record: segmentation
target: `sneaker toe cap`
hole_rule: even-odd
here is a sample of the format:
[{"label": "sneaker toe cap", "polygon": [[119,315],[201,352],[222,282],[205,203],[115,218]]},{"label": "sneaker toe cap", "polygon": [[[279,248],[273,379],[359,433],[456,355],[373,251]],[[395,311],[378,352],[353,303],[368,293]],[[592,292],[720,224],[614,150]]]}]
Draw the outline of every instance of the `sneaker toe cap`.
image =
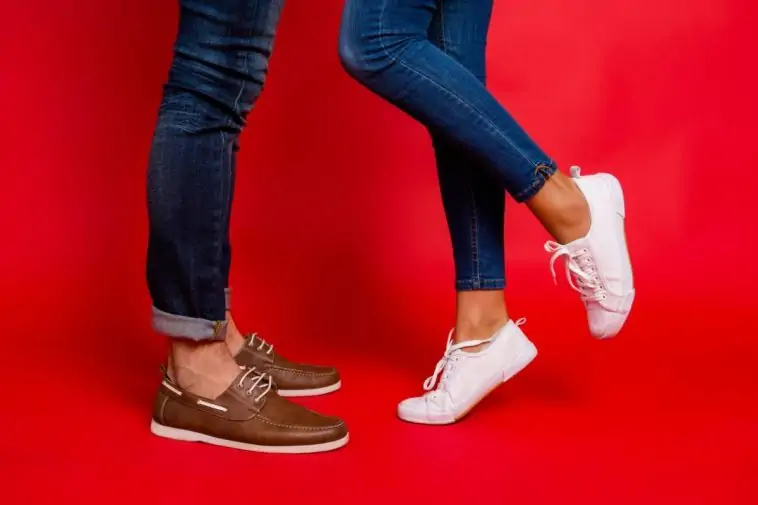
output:
[{"label": "sneaker toe cap", "polygon": [[624,325],[629,314],[624,314],[608,312],[602,312],[604,313],[592,314],[589,315],[588,320],[590,331],[593,337],[600,339],[612,338],[618,334]]},{"label": "sneaker toe cap", "polygon": [[454,421],[454,418],[433,402],[429,402],[427,397],[424,396],[407,399],[399,403],[397,412],[400,419],[411,422],[429,424],[443,424]]}]

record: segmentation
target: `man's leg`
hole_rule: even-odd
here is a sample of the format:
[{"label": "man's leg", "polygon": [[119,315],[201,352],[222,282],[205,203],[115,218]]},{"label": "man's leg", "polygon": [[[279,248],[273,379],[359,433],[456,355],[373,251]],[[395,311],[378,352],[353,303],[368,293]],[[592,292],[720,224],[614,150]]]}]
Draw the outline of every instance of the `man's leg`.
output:
[{"label": "man's leg", "polygon": [[159,115],[148,169],[148,205],[150,228],[147,268],[148,284],[153,302],[153,327],[172,339],[171,365],[156,399],[152,432],[165,437],[267,452],[314,452],[337,448],[347,442],[347,430],[340,420],[321,416],[285,400],[275,393],[272,378],[252,368],[240,368],[227,347],[226,296],[230,256],[228,235],[235,162],[239,136],[249,113],[263,86],[283,0],[182,0],[175,54]]},{"label": "man's leg", "polygon": [[313,396],[331,393],[341,388],[341,379],[338,371],[335,367],[308,364],[284,358],[275,351],[274,346],[255,333],[247,334],[240,331],[232,316],[232,290],[230,286],[230,274],[232,246],[229,233],[234,183],[237,145],[232,150],[231,168],[231,187],[226,230],[223,237],[221,260],[221,273],[225,288],[226,345],[239,365],[254,367],[272,376],[278,388],[278,393],[282,396]]}]

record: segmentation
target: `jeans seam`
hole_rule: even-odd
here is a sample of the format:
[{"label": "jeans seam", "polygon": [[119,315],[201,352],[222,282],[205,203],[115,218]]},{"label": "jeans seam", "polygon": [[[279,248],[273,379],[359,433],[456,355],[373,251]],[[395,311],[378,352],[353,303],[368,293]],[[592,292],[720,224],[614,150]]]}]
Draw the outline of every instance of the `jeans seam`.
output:
[{"label": "jeans seam", "polygon": [[[244,76],[249,74],[248,63],[248,52],[244,50],[243,71],[243,76],[240,77],[240,89],[233,105],[233,109],[236,114],[241,115],[241,111],[238,111],[239,103],[244,92],[246,80]],[[229,126],[233,126],[231,123],[231,117],[228,122]],[[250,34],[252,37],[252,27],[250,30]]]},{"label": "jeans seam", "polygon": [[471,255],[473,270],[472,275],[477,283],[481,280],[479,242],[478,238],[479,232],[479,224],[478,215],[476,207],[476,200],[473,187],[469,178],[469,190],[471,198],[471,208],[472,214],[470,232],[471,244]]},{"label": "jeans seam", "polygon": [[440,16],[440,40],[443,52],[447,53],[446,39],[445,32],[444,9],[444,3],[440,2],[439,4]]},{"label": "jeans seam", "polygon": [[[223,130],[219,132],[221,140],[220,151],[221,151],[220,159],[224,159],[226,140],[226,134]],[[219,227],[224,227],[223,218],[224,212],[228,213],[228,202],[225,202],[226,209],[222,211],[220,220],[216,220],[215,225],[218,226],[214,231],[219,231]],[[219,237],[214,237],[213,247],[223,255],[223,239],[220,241],[216,239]],[[220,258],[213,267],[217,271],[218,277],[222,276],[220,261]],[[226,299],[225,292],[222,290],[224,306],[226,306]],[[226,284],[225,278],[222,283]],[[222,234],[224,230],[220,230]],[[223,288],[226,288],[225,284]]]},{"label": "jeans seam", "polygon": [[406,64],[398,58],[393,57],[384,44],[384,39],[385,35],[384,31],[383,22],[387,3],[386,0],[382,2],[379,18],[379,44],[381,49],[392,63],[396,63],[408,71],[427,81],[444,92],[474,113],[493,131],[504,140],[525,160],[533,167],[537,166],[533,161],[504,134],[495,124],[490,121],[476,108],[464,100],[458,95],[439,83],[415,69]]},{"label": "jeans seam", "polygon": [[476,290],[495,289],[499,290],[505,288],[505,279],[498,277],[499,278],[478,279],[480,280],[468,279],[462,279],[456,280],[455,284],[456,290],[462,290],[467,291]]},{"label": "jeans seam", "polygon": [[[481,279],[481,271],[478,235],[479,233],[478,225],[479,223],[476,202],[475,192],[470,177],[467,179],[469,187],[470,200],[472,216],[470,226],[470,242],[473,282],[474,287],[478,287]],[[442,51],[447,54],[447,50],[445,24],[444,3],[439,3],[440,23],[440,44]]]}]

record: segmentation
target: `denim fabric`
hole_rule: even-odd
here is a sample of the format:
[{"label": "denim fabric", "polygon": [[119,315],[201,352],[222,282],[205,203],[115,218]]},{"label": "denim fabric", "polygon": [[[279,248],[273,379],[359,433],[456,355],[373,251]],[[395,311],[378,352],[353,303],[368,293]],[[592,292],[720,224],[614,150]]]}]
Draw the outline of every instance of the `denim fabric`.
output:
[{"label": "denim fabric", "polygon": [[223,338],[225,313],[228,303],[228,282],[231,254],[229,227],[239,136],[246,123],[246,118],[263,88],[283,0],[181,0],[180,5],[180,20],[173,61],[161,104],[150,156],[147,180],[147,195],[150,233],[147,257],[147,281],[153,304],[153,325],[160,332],[179,338],[201,339]]},{"label": "denim fabric", "polygon": [[423,123],[431,133],[436,155],[441,191],[455,257],[457,290],[504,288],[504,248],[503,239],[504,189],[520,202],[527,200],[537,192],[556,169],[555,163],[546,155],[485,88],[485,48],[493,0],[346,0],[341,29],[339,46],[341,60],[348,73],[365,86]]}]

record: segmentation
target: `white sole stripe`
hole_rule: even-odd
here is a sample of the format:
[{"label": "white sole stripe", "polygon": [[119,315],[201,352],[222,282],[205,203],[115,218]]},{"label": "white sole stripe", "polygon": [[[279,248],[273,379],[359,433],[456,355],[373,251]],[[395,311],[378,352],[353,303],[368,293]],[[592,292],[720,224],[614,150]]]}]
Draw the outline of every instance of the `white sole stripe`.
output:
[{"label": "white sole stripe", "polygon": [[347,444],[349,440],[349,434],[335,441],[320,444],[296,446],[264,446],[232,441],[218,438],[203,434],[181,429],[168,427],[152,420],[151,425],[151,431],[154,435],[170,439],[182,441],[204,443],[224,447],[255,452],[285,454],[304,454],[330,451],[341,448]]},{"label": "white sole stripe", "polygon": [[223,412],[227,412],[227,408],[201,399],[197,399],[197,404]]}]

